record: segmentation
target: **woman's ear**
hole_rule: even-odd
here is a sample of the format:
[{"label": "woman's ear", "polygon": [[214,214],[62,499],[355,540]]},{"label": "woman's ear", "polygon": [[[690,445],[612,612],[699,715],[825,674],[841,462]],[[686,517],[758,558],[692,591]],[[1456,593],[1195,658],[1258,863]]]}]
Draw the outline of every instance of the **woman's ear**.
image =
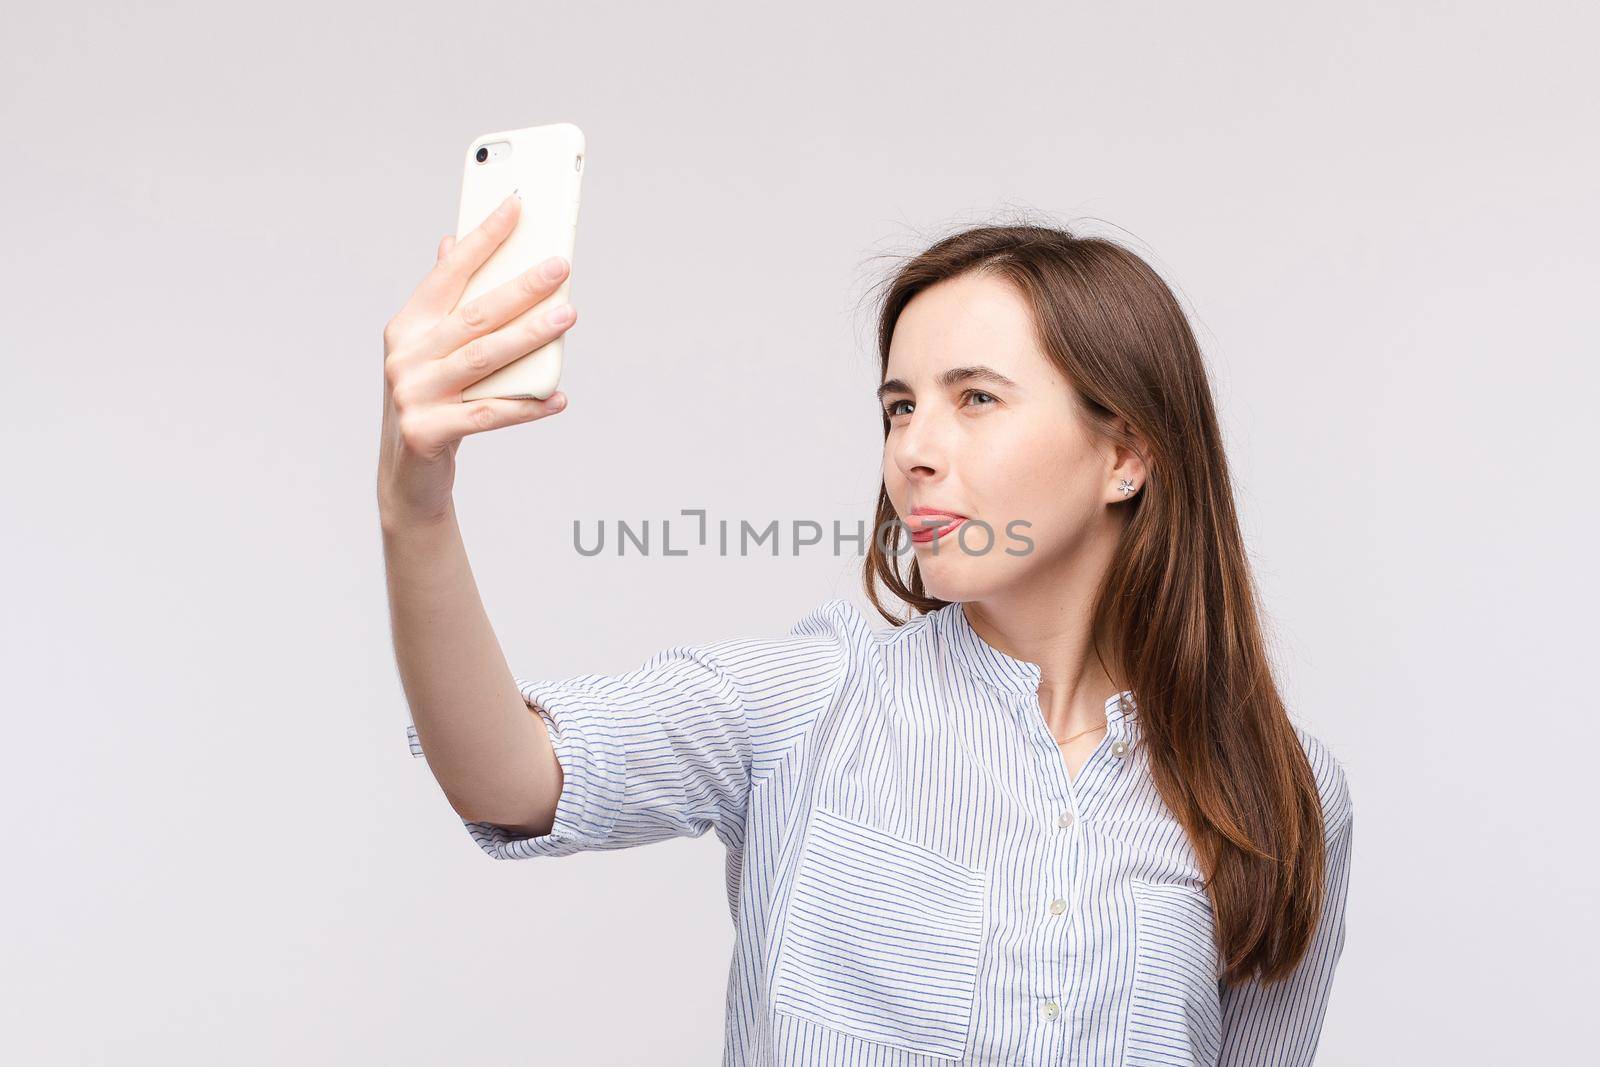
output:
[{"label": "woman's ear", "polygon": [[1143,488],[1147,481],[1147,470],[1141,455],[1148,455],[1144,440],[1126,420],[1119,418],[1115,422],[1115,427],[1135,443],[1136,448],[1119,443],[1113,444],[1111,468],[1108,472],[1107,489],[1108,499],[1113,501],[1130,498]]}]

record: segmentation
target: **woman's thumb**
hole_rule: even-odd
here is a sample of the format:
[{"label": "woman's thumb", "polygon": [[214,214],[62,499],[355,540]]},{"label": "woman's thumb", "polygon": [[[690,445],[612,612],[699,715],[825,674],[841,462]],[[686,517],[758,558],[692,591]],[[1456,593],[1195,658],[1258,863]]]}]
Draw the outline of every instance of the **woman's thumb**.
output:
[{"label": "woman's thumb", "polygon": [[452,235],[447,235],[441,239],[437,255],[437,259],[442,261],[452,248],[455,242],[455,237]]}]

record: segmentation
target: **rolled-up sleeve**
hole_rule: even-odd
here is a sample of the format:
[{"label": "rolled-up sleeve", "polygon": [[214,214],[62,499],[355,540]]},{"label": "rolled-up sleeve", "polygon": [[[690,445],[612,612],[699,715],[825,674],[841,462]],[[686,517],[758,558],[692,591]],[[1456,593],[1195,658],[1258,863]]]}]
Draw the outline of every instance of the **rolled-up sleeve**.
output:
[{"label": "rolled-up sleeve", "polygon": [[[844,600],[829,600],[795,624],[787,636],[733,639],[667,648],[629,672],[613,675],[593,673],[555,680],[515,680],[527,706],[544,719],[564,778],[551,833],[535,837],[518,836],[495,824],[462,820],[474,842],[493,859],[518,859],[633,847],[675,837],[697,837],[714,827],[725,842],[741,839],[752,778],[769,773],[801,739],[841,687],[851,656],[851,645],[870,633],[856,608]],[[414,725],[406,724],[411,755],[423,755]]]},{"label": "rolled-up sleeve", "polygon": [[1301,733],[1321,793],[1325,823],[1325,892],[1317,926],[1306,954],[1291,975],[1279,983],[1263,984],[1256,979],[1224,987],[1221,998],[1224,1040],[1217,1067],[1309,1067],[1314,1061],[1336,968],[1346,941],[1345,913],[1349,886],[1353,816],[1349,791],[1342,768],[1319,740]]}]

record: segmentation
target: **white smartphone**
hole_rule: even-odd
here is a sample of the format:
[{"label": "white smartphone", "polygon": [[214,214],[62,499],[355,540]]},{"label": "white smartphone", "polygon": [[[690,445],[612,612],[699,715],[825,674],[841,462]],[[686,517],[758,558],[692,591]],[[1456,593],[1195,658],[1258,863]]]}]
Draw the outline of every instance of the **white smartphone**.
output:
[{"label": "white smartphone", "polygon": [[[551,256],[560,255],[572,263],[585,157],[585,138],[580,128],[572,123],[556,123],[481,135],[472,141],[466,156],[457,231],[458,240],[479,225],[514,190],[522,197],[516,228],[470,278],[457,307],[532,268]],[[463,391],[463,401],[488,397],[545,399],[558,389],[562,368],[564,334],[479,380]],[[538,315],[569,300],[572,268],[555,292],[522,314]]]}]

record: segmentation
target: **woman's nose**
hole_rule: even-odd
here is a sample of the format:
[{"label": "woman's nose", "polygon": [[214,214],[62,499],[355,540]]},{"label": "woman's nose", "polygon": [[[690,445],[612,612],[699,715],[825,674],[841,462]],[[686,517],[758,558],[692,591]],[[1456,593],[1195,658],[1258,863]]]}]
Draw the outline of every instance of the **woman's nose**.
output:
[{"label": "woman's nose", "polygon": [[898,468],[906,477],[926,477],[939,473],[944,467],[944,430],[935,414],[915,411],[905,420],[892,443],[893,458]]}]

